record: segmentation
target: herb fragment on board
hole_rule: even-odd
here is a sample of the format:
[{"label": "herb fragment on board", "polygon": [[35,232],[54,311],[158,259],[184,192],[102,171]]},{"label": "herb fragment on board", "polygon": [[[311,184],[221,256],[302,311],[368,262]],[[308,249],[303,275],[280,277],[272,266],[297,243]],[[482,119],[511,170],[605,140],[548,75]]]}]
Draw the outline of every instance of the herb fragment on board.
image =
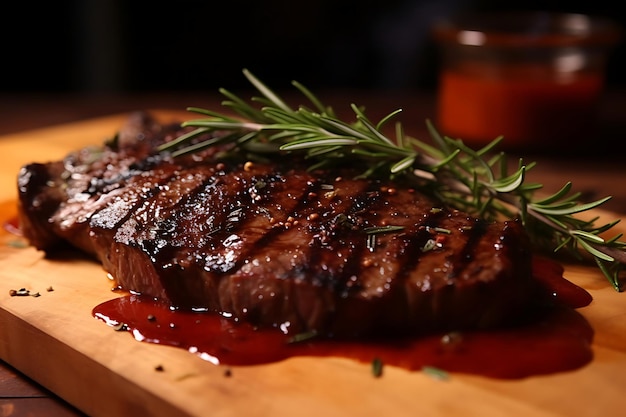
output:
[{"label": "herb fragment on board", "polygon": [[430,366],[423,366],[422,368],[422,372],[434,379],[445,381],[443,380],[448,380],[450,376],[449,373],[442,369]]},{"label": "herb fragment on board", "polygon": [[383,373],[383,361],[379,358],[375,358],[372,360],[371,367],[372,375],[377,378],[381,377]]},{"label": "herb fragment on board", "polygon": [[288,343],[298,343],[310,340],[316,338],[318,334],[316,331],[308,331],[310,332],[306,332],[298,333],[289,338]]},{"label": "herb fragment on board", "polygon": [[[325,105],[305,87],[296,81],[292,83],[312,104],[313,109],[303,105],[293,108],[246,69],[243,74],[261,95],[248,102],[225,89],[218,90],[227,98],[222,105],[238,116],[195,107],[186,110],[202,115],[199,119],[186,121],[181,126],[195,128],[188,133],[162,146],[158,150],[174,157],[194,153],[212,146],[227,144],[248,157],[254,154],[267,159],[272,153],[282,157],[298,153],[303,154],[310,163],[310,169],[325,168],[355,161],[365,162],[366,170],[359,176],[363,178],[384,177],[391,180],[400,179],[412,181],[417,189],[430,194],[445,205],[477,216],[487,221],[502,219],[520,219],[536,247],[554,252],[566,251],[582,259],[584,253],[589,255],[616,291],[623,291],[622,273],[626,267],[626,244],[620,233],[610,238],[601,237],[620,221],[597,225],[598,218],[589,221],[581,219],[577,214],[599,207],[612,197],[606,197],[592,202],[581,202],[581,193],[571,191],[572,184],[568,182],[558,191],[546,197],[535,196],[543,185],[526,181],[527,172],[536,165],[520,159],[512,171],[505,154],[495,150],[503,136],[476,150],[468,147],[463,141],[440,134],[429,120],[425,121],[431,141],[425,141],[405,135],[401,124],[396,122],[394,138],[385,132],[386,125],[402,111],[397,109],[376,123],[367,117],[363,108],[352,103],[355,121],[347,122],[338,118],[331,107]],[[372,238],[370,248],[376,243]],[[434,248],[429,244],[425,250]]]},{"label": "herb fragment on board", "polygon": [[19,239],[8,240],[7,245],[10,247],[20,249],[28,248],[29,247],[28,243],[25,240]]}]

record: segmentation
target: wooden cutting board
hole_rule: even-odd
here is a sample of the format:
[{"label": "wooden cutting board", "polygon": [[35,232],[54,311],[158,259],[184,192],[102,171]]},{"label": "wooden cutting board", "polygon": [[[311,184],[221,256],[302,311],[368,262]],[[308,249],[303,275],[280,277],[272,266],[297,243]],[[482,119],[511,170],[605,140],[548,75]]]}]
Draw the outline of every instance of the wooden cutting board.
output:
[{"label": "wooden cutting board", "polygon": [[[567,266],[565,277],[587,289],[595,297],[591,305],[580,310],[595,329],[594,358],[590,364],[576,371],[516,380],[500,380],[468,375],[453,375],[445,381],[437,380],[424,373],[386,367],[382,378],[373,378],[369,365],[339,358],[294,358],[276,364],[232,368],[232,374],[181,349],[138,342],[125,332],[115,332],[91,315],[92,308],[113,297],[110,280],[99,266],[87,260],[49,261],[32,248],[15,247],[15,236],[3,233],[0,242],[0,357],[4,360],[88,414],[95,416],[275,416],[378,416],[383,415],[406,416],[601,416],[606,417],[623,415],[626,384],[626,295],[615,292],[594,268]],[[15,211],[16,177],[21,164],[33,161],[43,162],[60,158],[69,151],[88,144],[98,144],[111,137],[123,123],[127,114],[16,134],[0,138],[0,211],[7,221]],[[12,297],[9,290],[22,288],[39,293],[39,297]]]}]

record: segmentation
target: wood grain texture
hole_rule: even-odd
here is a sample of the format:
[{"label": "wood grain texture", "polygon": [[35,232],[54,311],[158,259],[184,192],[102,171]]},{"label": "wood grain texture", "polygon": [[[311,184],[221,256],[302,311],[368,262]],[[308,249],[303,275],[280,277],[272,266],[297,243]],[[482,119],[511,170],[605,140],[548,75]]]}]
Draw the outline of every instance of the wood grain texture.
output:
[{"label": "wood grain texture", "polygon": [[[421,416],[599,416],[608,417],[621,415],[626,379],[626,295],[615,292],[594,268],[567,265],[566,277],[587,289],[594,297],[592,304],[580,310],[595,329],[594,361],[577,371],[510,381],[456,374],[446,381],[436,380],[423,373],[387,367],[382,378],[372,378],[369,365],[338,358],[297,358],[270,365],[231,368],[232,374],[227,376],[223,367],[212,365],[183,350],[137,342],[125,332],[115,332],[91,316],[92,307],[113,297],[110,281],[100,266],[86,259],[49,260],[32,248],[21,248],[11,244],[15,236],[3,233],[0,242],[0,358],[88,414],[94,416],[223,416],[290,415],[325,417],[353,415],[366,416],[394,415]],[[20,165],[33,161],[43,162],[63,157],[67,152],[84,145],[100,143],[112,135],[125,120],[126,114],[16,134],[0,138],[0,211],[7,220],[15,212],[16,178]],[[9,290],[21,288],[40,293],[40,297],[10,297]]]}]

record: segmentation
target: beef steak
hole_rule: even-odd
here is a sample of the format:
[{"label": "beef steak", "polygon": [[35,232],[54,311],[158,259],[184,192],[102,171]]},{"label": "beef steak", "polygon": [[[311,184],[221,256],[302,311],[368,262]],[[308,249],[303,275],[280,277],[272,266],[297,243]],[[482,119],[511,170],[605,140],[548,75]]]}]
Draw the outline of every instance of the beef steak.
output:
[{"label": "beef steak", "polygon": [[120,288],[155,297],[177,308],[208,310],[261,326],[276,326],[289,333],[312,332],[328,336],[351,337],[383,333],[399,334],[500,326],[523,314],[534,292],[529,244],[523,228],[515,221],[489,223],[448,208],[407,185],[355,178],[355,171],[349,167],[329,171],[309,172],[295,159],[265,162],[221,158],[225,149],[215,148],[194,156],[175,158],[157,153],[155,147],[184,133],[180,125],[163,125],[145,113],[133,114],[113,142],[72,152],[62,161],[28,164],[21,169],[18,180],[20,221],[23,234],[35,247],[50,254],[65,243],[93,255],[113,277]]}]

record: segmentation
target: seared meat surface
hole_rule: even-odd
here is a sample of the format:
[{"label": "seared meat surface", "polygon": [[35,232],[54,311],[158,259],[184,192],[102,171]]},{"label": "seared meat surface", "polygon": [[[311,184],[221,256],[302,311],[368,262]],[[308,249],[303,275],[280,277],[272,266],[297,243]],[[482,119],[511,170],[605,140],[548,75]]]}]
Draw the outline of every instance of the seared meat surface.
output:
[{"label": "seared meat surface", "polygon": [[93,255],[115,279],[119,287],[152,296],[181,309],[207,309],[261,326],[278,326],[291,333],[312,331],[326,336],[349,337],[384,333],[399,334],[500,326],[522,315],[533,293],[529,245],[523,229],[517,222],[488,223],[446,207],[406,185],[354,178],[356,172],[349,167],[332,171],[310,172],[296,160],[254,162],[219,158],[221,150],[216,148],[195,156],[175,159],[156,153],[156,146],[183,133],[178,125],[164,126],[144,114],[133,115],[116,140],[99,148],[86,148],[69,154],[63,161],[30,164],[22,168],[18,179],[21,228],[32,245],[50,254],[64,243]]}]

